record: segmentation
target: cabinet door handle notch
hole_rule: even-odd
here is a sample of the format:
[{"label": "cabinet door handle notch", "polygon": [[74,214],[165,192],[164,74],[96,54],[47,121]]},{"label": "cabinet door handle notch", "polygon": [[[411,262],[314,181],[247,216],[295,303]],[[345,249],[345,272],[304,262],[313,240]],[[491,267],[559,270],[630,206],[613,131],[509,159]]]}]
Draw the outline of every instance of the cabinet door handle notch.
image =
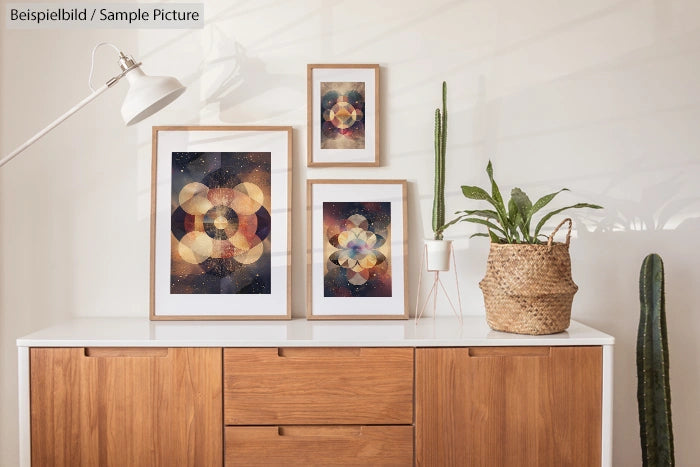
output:
[{"label": "cabinet door handle notch", "polygon": [[550,356],[550,347],[539,347],[525,346],[517,347],[514,346],[510,347],[471,347],[467,350],[470,357],[481,358],[506,357],[540,357],[545,358]]},{"label": "cabinet door handle notch", "polygon": [[277,356],[282,357],[293,358],[297,357],[301,358],[308,357],[316,358],[323,357],[343,358],[348,357],[356,357],[360,356],[362,352],[362,348],[356,347],[335,347],[331,348],[309,347],[281,347],[277,349]]},{"label": "cabinet door handle notch", "polygon": [[168,356],[168,348],[154,347],[84,347],[84,353],[85,357],[119,358],[130,357],[156,357],[163,358]]}]

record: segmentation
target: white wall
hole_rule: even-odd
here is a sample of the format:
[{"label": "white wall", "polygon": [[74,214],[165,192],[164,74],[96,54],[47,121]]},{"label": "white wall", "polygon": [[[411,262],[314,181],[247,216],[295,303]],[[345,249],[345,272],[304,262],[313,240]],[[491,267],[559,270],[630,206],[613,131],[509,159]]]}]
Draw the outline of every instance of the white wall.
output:
[{"label": "white wall", "polygon": [[[440,82],[445,79],[449,85],[448,212],[469,207],[459,192],[460,184],[484,184],[486,159],[493,159],[497,177],[507,192],[516,184],[535,196],[566,186],[571,189],[557,204],[585,201],[604,204],[603,214],[580,212],[572,248],[573,272],[580,289],[574,301],[574,318],[616,336],[614,465],[639,465],[634,342],[638,315],[637,271],[645,254],[656,250],[665,260],[677,464],[692,465],[699,456],[700,408],[696,401],[700,379],[699,317],[700,153],[700,3],[695,0],[586,1],[532,0],[381,0],[334,1],[205,0],[207,24],[203,30],[6,30],[3,16],[0,37],[0,154],[5,154],[89,92],[86,85],[91,45],[106,39],[143,59],[145,71],[179,76],[190,90],[169,108],[136,127],[124,128],[117,110],[127,87],[121,83],[0,171],[0,466],[17,463],[16,337],[42,327],[77,316],[148,316],[150,126],[165,124],[265,124],[294,126],[293,315],[304,316],[305,264],[304,179],[309,178],[404,178],[409,180],[410,290],[415,290],[422,238],[429,230],[432,181],[432,114],[440,99]],[[306,63],[340,63],[377,63],[381,64],[381,167],[376,169],[306,169]],[[448,233],[457,243],[462,292],[468,313],[483,314],[483,303],[477,283],[483,274],[488,246],[483,239],[465,240],[472,227],[462,225]],[[115,72],[110,49],[100,52],[96,75],[103,80]]]}]

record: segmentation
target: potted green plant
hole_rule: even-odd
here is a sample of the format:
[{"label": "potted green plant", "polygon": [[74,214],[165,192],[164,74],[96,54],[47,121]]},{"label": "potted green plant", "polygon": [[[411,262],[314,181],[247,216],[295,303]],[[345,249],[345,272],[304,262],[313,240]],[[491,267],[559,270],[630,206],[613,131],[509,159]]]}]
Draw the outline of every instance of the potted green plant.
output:
[{"label": "potted green plant", "polygon": [[434,142],[435,159],[434,164],[434,194],[432,214],[432,228],[434,235],[433,239],[426,239],[427,265],[428,271],[448,271],[450,266],[450,254],[452,246],[452,241],[443,239],[443,233],[446,227],[445,222],[445,199],[444,195],[445,177],[445,163],[447,128],[447,110],[446,106],[447,94],[447,85],[443,80],[442,87],[442,112],[439,107],[435,109]]},{"label": "potted green plant", "polygon": [[[533,228],[536,215],[566,188],[546,195],[534,202],[519,188],[512,188],[510,199],[505,202],[493,175],[493,167],[490,160],[486,169],[491,185],[491,192],[476,186],[461,186],[465,198],[488,202],[493,209],[477,209],[457,212],[458,217],[445,226],[460,222],[468,222],[486,226],[487,233],[477,232],[471,237],[488,237],[491,241],[485,276],[479,284],[484,296],[487,322],[492,329],[523,334],[549,334],[564,331],[569,325],[572,299],[578,288],[571,277],[569,246],[572,223],[571,219],[564,219],[548,237],[540,232],[547,221],[565,210],[583,208],[601,209],[601,206],[587,203],[579,203],[553,210],[543,215]],[[568,231],[565,243],[554,242],[553,237],[560,227],[568,222]]]}]

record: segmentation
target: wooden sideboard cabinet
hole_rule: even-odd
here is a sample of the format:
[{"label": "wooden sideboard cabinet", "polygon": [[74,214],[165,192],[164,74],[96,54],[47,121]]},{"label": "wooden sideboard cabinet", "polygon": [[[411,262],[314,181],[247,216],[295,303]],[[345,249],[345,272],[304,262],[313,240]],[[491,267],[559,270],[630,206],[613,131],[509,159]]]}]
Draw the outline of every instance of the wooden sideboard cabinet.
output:
[{"label": "wooden sideboard cabinet", "polygon": [[287,323],[151,323],[146,320],[79,320],[19,338],[20,466],[302,466],[572,466],[611,466],[612,337],[574,322],[568,332],[552,336],[519,336],[491,332],[480,319],[466,319],[462,329],[452,320],[424,320],[417,325],[412,322],[313,323],[298,319]]}]

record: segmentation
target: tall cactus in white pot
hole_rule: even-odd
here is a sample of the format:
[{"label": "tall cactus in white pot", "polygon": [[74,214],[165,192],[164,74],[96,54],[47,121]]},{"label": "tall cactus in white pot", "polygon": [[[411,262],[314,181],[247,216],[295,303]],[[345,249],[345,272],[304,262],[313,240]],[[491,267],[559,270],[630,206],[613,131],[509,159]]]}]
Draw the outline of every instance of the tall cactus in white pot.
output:
[{"label": "tall cactus in white pot", "polygon": [[435,109],[434,143],[435,155],[434,178],[434,194],[432,216],[432,228],[434,235],[433,239],[426,240],[427,258],[427,270],[432,271],[449,271],[450,264],[451,240],[443,240],[443,233],[447,226],[445,222],[445,199],[444,195],[445,177],[445,164],[447,129],[447,85],[443,80],[442,87],[442,111],[439,107]]},{"label": "tall cactus in white pot", "polygon": [[447,84],[442,82],[442,111],[439,107],[435,111],[435,139],[434,143],[435,151],[434,194],[432,220],[433,239],[426,239],[424,260],[428,271],[433,273],[433,282],[427,297],[423,303],[420,299],[423,266],[422,264],[418,282],[418,296],[416,302],[416,323],[419,320],[432,298],[434,317],[437,311],[437,300],[440,290],[444,293],[451,309],[462,325],[462,311],[456,267],[454,269],[454,274],[457,296],[457,300],[450,299],[447,291],[440,277],[440,272],[449,271],[452,257],[454,264],[454,254],[452,250],[452,241],[443,239],[443,233],[446,228],[459,220],[459,218],[445,224],[445,164],[447,129]]}]

